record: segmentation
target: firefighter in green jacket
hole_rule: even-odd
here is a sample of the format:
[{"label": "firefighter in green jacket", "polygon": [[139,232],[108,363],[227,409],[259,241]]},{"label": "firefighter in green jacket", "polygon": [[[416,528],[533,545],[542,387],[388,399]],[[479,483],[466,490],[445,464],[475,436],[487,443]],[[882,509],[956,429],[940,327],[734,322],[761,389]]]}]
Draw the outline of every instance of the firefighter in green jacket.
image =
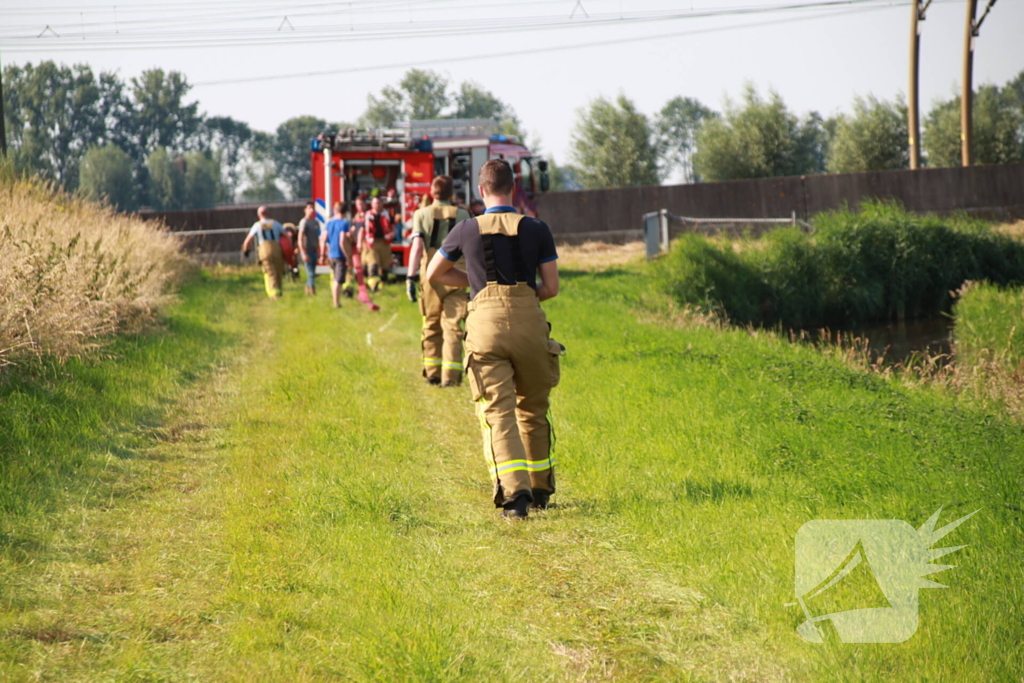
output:
[{"label": "firefighter in green jacket", "polygon": [[419,293],[420,311],[423,317],[421,345],[422,351],[423,375],[430,384],[446,387],[457,386],[461,383],[463,370],[462,359],[462,324],[467,315],[468,295],[466,287],[451,287],[432,282],[420,283],[419,271],[424,270],[453,227],[470,216],[465,210],[452,204],[453,180],[450,176],[442,175],[434,178],[431,187],[433,203],[416,211],[413,218],[407,284],[407,293],[411,301],[416,301]]}]

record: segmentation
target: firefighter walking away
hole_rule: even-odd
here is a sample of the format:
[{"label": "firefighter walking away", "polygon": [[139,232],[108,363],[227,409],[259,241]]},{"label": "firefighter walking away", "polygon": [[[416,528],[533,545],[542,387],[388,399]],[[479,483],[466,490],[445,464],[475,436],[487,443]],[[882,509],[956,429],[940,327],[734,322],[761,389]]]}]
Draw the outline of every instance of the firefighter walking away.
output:
[{"label": "firefighter walking away", "polygon": [[421,340],[423,376],[430,384],[446,387],[458,386],[462,381],[463,365],[462,324],[467,315],[468,294],[465,287],[451,287],[435,282],[420,282],[419,270],[425,270],[449,233],[459,222],[470,219],[468,212],[452,204],[453,180],[450,176],[442,175],[434,178],[430,188],[434,203],[417,210],[413,216],[407,293],[411,301],[418,301],[422,320],[422,335]]},{"label": "firefighter walking away", "polygon": [[[456,224],[429,263],[426,279],[449,287],[470,287],[466,335],[466,372],[483,434],[484,453],[494,484],[494,503],[508,519],[526,519],[529,508],[546,508],[555,489],[553,458],[554,433],[549,412],[550,390],[558,384],[564,347],[549,337],[550,326],[539,303],[557,295],[559,286],[554,239],[548,226],[540,220],[520,215],[512,206],[515,187],[512,169],[505,160],[493,159],[482,165],[479,175],[479,191],[487,208],[484,214]],[[457,269],[456,261],[465,256],[466,270]]]}]

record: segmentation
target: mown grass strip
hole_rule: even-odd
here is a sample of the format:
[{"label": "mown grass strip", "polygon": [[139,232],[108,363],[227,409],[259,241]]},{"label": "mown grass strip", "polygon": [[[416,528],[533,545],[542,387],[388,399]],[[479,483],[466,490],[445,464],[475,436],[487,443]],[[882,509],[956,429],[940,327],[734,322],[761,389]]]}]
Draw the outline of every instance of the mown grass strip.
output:
[{"label": "mown grass strip", "polygon": [[[1022,618],[1019,606],[1024,430],[998,415],[931,388],[908,388],[764,334],[706,329],[675,330],[637,320],[634,309],[647,290],[643,270],[631,266],[587,275],[567,273],[563,295],[546,305],[557,338],[569,347],[554,405],[558,433],[559,505],[521,525],[502,522],[491,506],[468,394],[427,388],[418,378],[418,315],[392,291],[381,297],[383,317],[354,306],[331,312],[324,297],[269,301],[259,295],[256,277],[232,294],[246,324],[238,364],[207,384],[209,399],[180,413],[203,412],[206,428],[155,452],[180,454],[180,467],[165,459],[163,479],[114,509],[82,518],[81,527],[93,535],[68,545],[79,557],[105,542],[118,558],[93,563],[90,576],[47,557],[45,572],[23,562],[9,574],[23,583],[47,579],[64,592],[44,604],[21,589],[8,592],[0,662],[21,679],[33,674],[63,680],[365,680],[380,681],[577,680],[680,681],[1012,680],[1024,670],[1018,639]],[[801,617],[792,607],[793,537],[801,524],[815,518],[900,518],[917,526],[942,504],[945,520],[982,508],[950,541],[971,544],[955,556],[958,567],[939,577],[950,589],[923,591],[919,632],[902,646],[814,646],[794,634]],[[174,490],[185,480],[195,485],[188,494]]]}]

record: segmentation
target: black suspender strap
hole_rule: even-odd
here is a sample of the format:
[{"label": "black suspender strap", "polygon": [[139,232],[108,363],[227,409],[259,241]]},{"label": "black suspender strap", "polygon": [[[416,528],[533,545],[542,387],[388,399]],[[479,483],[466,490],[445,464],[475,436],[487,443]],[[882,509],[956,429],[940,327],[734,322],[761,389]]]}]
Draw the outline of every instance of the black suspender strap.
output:
[{"label": "black suspender strap", "polygon": [[[494,234],[483,234],[481,238],[483,246],[484,260],[487,282],[498,282],[498,272],[494,255],[493,240]],[[507,236],[509,246],[511,250],[514,265],[516,282],[529,282],[518,236]]]},{"label": "black suspender strap", "polygon": [[496,266],[494,258],[493,246],[492,241],[493,235],[489,234],[481,235],[483,245],[484,261],[486,272],[486,278],[487,282],[497,282],[498,279]]},{"label": "black suspender strap", "polygon": [[438,244],[439,240],[440,227],[441,221],[440,219],[435,219],[433,223],[433,229],[430,235],[429,244],[429,248],[434,249],[438,248],[440,245]]},{"label": "black suspender strap", "polygon": [[509,238],[513,258],[516,282],[527,282],[528,280],[520,243],[519,236],[517,235]]}]

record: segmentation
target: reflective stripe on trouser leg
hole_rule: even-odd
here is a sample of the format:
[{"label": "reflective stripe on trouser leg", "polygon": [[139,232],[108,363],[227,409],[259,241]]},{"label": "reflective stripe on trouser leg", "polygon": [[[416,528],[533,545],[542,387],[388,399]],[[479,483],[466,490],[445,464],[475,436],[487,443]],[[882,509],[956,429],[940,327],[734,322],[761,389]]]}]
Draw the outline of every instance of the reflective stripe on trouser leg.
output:
[{"label": "reflective stripe on trouser leg", "polygon": [[[538,304],[536,293],[525,284],[506,286],[490,283],[473,298],[467,320],[466,346],[471,384],[480,384],[480,393],[490,400],[493,394],[502,399],[511,393],[514,407],[509,416],[506,405],[493,400],[494,409],[488,411],[488,422],[493,429],[502,420],[515,421],[515,428],[504,426],[503,432],[516,435],[515,443],[500,443],[495,431],[493,446],[498,463],[522,459],[527,461],[526,477],[529,487],[554,492],[551,462],[551,427],[548,417],[549,399],[553,378],[548,342],[548,328],[545,315]],[[503,447],[509,452],[504,456],[500,455]]]},{"label": "reflective stripe on trouser leg", "polygon": [[432,283],[426,282],[421,289],[419,304],[420,311],[423,317],[421,341],[422,355],[424,359],[424,378],[441,380],[443,355],[443,332],[441,322],[441,301]]},{"label": "reflective stripe on trouser leg", "polygon": [[506,360],[480,362],[474,358],[474,371],[478,372],[482,391],[476,405],[484,441],[484,452],[495,487],[493,499],[496,507],[500,507],[518,493],[531,490],[526,453],[519,435],[515,414],[515,400],[512,365]]},{"label": "reflective stripe on trouser leg", "polygon": [[[525,382],[520,382],[517,388],[517,408],[516,413],[519,430],[527,456],[532,488],[545,490],[553,493],[555,489],[553,467],[553,431],[550,415],[550,384],[543,383],[546,376],[542,376],[535,387],[524,386]],[[545,364],[549,360],[544,358]]]},{"label": "reflective stripe on trouser leg", "polygon": [[463,332],[462,323],[467,314],[468,294],[465,289],[451,289],[444,292],[441,302],[441,309],[440,324],[443,336],[443,350],[442,354],[444,361],[442,373],[442,378],[445,383],[457,383],[461,382],[463,371],[462,359],[463,355]]}]

